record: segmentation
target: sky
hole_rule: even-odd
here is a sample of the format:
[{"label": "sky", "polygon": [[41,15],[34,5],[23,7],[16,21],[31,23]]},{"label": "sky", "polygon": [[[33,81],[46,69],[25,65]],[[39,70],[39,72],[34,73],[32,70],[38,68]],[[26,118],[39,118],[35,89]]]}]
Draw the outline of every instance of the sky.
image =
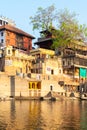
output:
[{"label": "sky", "polygon": [[38,8],[39,7],[46,8],[52,5],[54,5],[57,10],[61,10],[67,8],[70,12],[74,12],[78,15],[77,20],[78,20],[80,24],[86,24],[87,26],[87,0],[0,0],[0,15],[4,16],[15,21],[16,25],[19,29],[21,29],[26,32],[32,35],[37,39],[35,39],[36,41],[39,36],[40,38],[39,34],[39,30],[35,31],[32,30],[32,24],[30,24],[30,20],[29,18],[30,16],[34,16],[35,15]]}]

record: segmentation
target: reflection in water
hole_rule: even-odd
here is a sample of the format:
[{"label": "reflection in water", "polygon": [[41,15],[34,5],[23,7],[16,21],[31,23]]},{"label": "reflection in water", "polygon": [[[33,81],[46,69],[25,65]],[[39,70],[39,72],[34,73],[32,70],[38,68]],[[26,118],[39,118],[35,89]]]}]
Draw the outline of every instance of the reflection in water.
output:
[{"label": "reflection in water", "polygon": [[60,101],[50,102],[52,101],[39,101],[35,100],[27,101],[17,101],[13,100],[11,101],[1,101],[0,104],[0,130],[87,130],[87,102],[85,101],[74,100]]}]

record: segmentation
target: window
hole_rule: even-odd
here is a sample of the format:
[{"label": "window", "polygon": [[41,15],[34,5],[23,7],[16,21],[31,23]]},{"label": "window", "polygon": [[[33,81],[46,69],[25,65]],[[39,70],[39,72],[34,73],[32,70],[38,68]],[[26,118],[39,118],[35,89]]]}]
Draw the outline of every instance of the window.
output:
[{"label": "window", "polygon": [[53,86],[51,84],[50,88],[51,92],[53,90]]},{"label": "window", "polygon": [[2,20],[0,20],[0,25],[2,25]]},{"label": "window", "polygon": [[52,68],[51,73],[52,74],[54,74],[54,70]]},{"label": "window", "polygon": [[5,23],[8,24],[8,22]]},{"label": "window", "polygon": [[1,32],[1,36],[3,36],[3,32]]},{"label": "window", "polygon": [[65,61],[63,59],[63,65],[65,65]]},{"label": "window", "polygon": [[5,25],[5,21],[3,21],[3,25]]},{"label": "window", "polygon": [[37,84],[37,89],[41,89],[41,83],[39,81]]},{"label": "window", "polygon": [[1,43],[3,43],[3,39],[1,39]]},{"label": "window", "polygon": [[10,54],[10,50],[8,50],[8,54]]},{"label": "window", "polygon": [[35,89],[35,83],[32,83],[32,89]]}]

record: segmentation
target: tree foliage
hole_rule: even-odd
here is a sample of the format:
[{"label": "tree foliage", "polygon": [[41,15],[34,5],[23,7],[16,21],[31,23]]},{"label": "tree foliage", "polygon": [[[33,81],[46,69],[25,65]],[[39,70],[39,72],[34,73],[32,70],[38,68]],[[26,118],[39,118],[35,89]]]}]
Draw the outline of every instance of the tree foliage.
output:
[{"label": "tree foliage", "polygon": [[38,8],[35,16],[33,18],[31,15],[30,20],[33,25],[33,30],[40,30],[41,28],[41,31],[46,30],[50,30],[50,28],[51,28],[53,23],[58,17],[57,12],[54,11],[56,10],[54,6],[55,5],[53,5],[49,6],[49,7],[44,9],[41,7]]},{"label": "tree foliage", "polygon": [[[50,7],[44,9],[40,7],[38,9],[35,16],[34,17],[30,17],[31,22],[33,25],[33,30],[42,30],[40,31],[46,30],[51,31],[51,34],[52,32],[54,38],[53,39],[53,43],[52,48],[56,48],[60,46],[64,47],[65,46],[70,43],[73,43],[73,41],[78,40],[84,42],[87,34],[87,29],[86,25],[79,25],[78,21],[76,20],[76,16],[78,16],[74,13],[70,13],[67,9],[61,10],[58,12],[55,8],[53,4],[52,6],[48,6]],[[56,21],[56,29],[52,29],[54,26],[54,21]]]},{"label": "tree foliage", "polygon": [[64,11],[59,12],[59,16],[58,14],[59,18],[58,16],[59,24],[58,29],[54,30],[53,34],[54,36],[53,40],[53,44],[52,47],[55,48],[59,47],[60,46],[64,47],[71,43],[71,44],[73,43],[74,45],[74,41],[79,41],[84,42],[87,34],[87,27],[84,25],[79,25],[76,19],[75,20],[76,15],[75,13],[71,13],[66,9],[62,10]]}]

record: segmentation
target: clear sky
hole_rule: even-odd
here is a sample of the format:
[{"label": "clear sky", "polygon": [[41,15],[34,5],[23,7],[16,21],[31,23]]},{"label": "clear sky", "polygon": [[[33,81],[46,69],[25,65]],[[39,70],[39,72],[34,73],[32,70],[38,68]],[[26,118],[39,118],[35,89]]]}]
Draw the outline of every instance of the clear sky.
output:
[{"label": "clear sky", "polygon": [[78,14],[77,20],[78,20],[80,24],[86,24],[87,26],[87,0],[0,0],[0,15],[2,15],[6,17],[15,21],[17,27],[34,36],[37,38],[39,36],[39,32],[38,31],[33,32],[32,30],[32,26],[29,22],[29,18],[30,16],[34,16],[36,13],[38,7],[40,7],[45,8],[54,4],[54,5],[58,11],[59,10],[62,9],[67,8],[69,11],[74,12],[77,14]]}]

